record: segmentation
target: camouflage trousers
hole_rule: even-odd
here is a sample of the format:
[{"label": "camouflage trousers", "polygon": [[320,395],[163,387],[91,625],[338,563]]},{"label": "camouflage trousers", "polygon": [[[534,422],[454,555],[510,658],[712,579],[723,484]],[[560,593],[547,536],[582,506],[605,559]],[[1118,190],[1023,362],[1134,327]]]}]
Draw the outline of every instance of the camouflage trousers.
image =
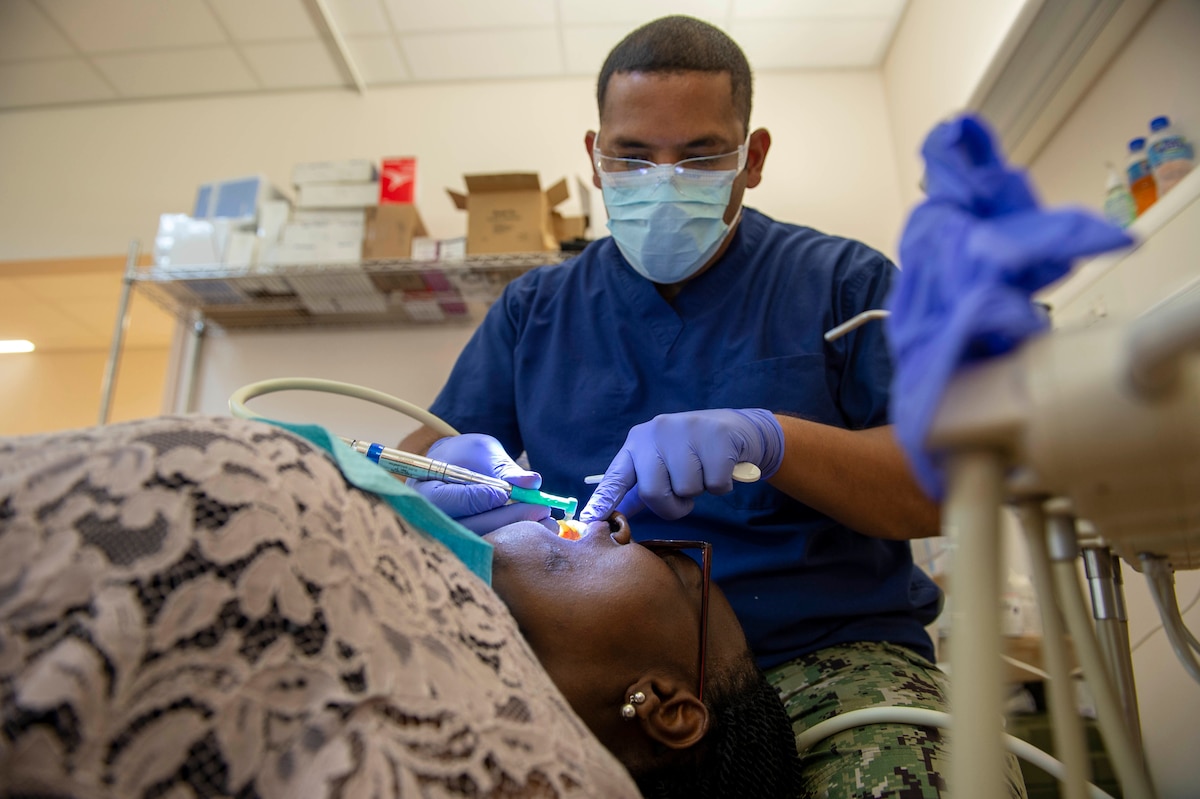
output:
[{"label": "camouflage trousers", "polygon": [[[853,643],[819,650],[768,670],[768,679],[780,692],[797,735],[820,722],[847,711],[879,705],[905,706],[948,711],[946,675],[925,659],[905,648],[883,643]],[[943,774],[948,764],[943,733],[938,728],[895,724],[874,724],[852,728],[828,737],[802,753],[806,796],[828,799],[932,799],[949,796]],[[1012,799],[1026,799],[1027,795],[1019,764],[1015,757],[1008,754],[1006,776]]]}]

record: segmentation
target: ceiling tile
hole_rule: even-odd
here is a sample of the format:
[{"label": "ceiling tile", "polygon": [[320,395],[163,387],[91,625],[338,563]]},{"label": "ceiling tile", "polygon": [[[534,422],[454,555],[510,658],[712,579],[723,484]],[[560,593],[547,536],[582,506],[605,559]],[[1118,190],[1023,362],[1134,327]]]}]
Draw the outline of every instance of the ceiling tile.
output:
[{"label": "ceiling tile", "polygon": [[516,31],[498,31],[474,33],[430,34],[398,37],[414,78],[426,80],[455,79],[497,79],[561,75],[563,66],[558,37],[552,29]]},{"label": "ceiling tile", "polygon": [[231,47],[221,47],[178,51],[99,56],[93,61],[124,96],[137,97],[170,96],[208,93],[249,91],[258,88],[258,83]]},{"label": "ceiling tile", "polygon": [[736,20],[747,19],[789,19],[835,17],[878,17],[897,19],[903,11],[907,0],[732,0],[732,18]]},{"label": "ceiling tile", "polygon": [[554,27],[556,20],[555,0],[505,0],[501,3],[494,0],[457,0],[453,2],[431,2],[427,0],[384,0],[396,33],[404,34],[417,31],[458,30],[476,30],[488,28]]},{"label": "ceiling tile", "polygon": [[337,29],[345,36],[367,36],[387,33],[391,30],[382,0],[327,0],[330,15]]},{"label": "ceiling tile", "polygon": [[735,21],[731,26],[730,34],[742,46],[753,70],[778,69],[875,68],[884,55],[888,38],[894,28],[894,20],[879,18],[826,19],[805,21],[791,20]]},{"label": "ceiling tile", "polygon": [[111,86],[91,67],[82,58],[35,61],[0,65],[0,107],[11,108],[27,106],[115,99],[116,95]]},{"label": "ceiling tile", "polygon": [[609,53],[631,29],[630,25],[621,24],[617,25],[594,25],[566,27],[563,31],[563,45],[566,61],[566,72],[570,75],[596,77]]},{"label": "ceiling tile", "polygon": [[27,0],[4,0],[0,5],[0,61],[74,55],[74,50],[40,11]]},{"label": "ceiling tile", "polygon": [[304,3],[296,0],[209,0],[211,7],[232,37],[238,41],[264,41],[298,39],[316,39],[318,35]]},{"label": "ceiling tile", "polygon": [[602,3],[595,0],[559,0],[563,23],[567,25],[615,23],[625,25],[624,34],[643,24],[663,16],[681,14],[697,17],[721,26],[727,21],[729,0],[608,0]]},{"label": "ceiling tile", "polygon": [[368,85],[376,85],[400,83],[409,80],[409,73],[393,37],[389,35],[368,37],[351,36],[346,39],[351,58]]},{"label": "ceiling tile", "polygon": [[345,81],[322,41],[244,45],[241,49],[265,88],[309,88],[333,86],[343,86]]},{"label": "ceiling tile", "polygon": [[179,47],[224,43],[227,37],[203,0],[114,0],[39,0],[41,7],[54,19],[73,42],[86,52],[108,52]]}]

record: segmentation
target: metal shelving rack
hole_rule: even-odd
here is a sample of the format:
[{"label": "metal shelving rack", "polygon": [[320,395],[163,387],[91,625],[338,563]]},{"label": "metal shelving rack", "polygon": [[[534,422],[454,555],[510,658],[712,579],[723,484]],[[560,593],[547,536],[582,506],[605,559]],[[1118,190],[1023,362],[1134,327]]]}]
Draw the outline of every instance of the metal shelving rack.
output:
[{"label": "metal shelving rack", "polygon": [[473,255],[452,261],[378,260],[349,263],[231,267],[223,265],[139,267],[140,243],[134,240],[129,249],[113,336],[103,380],[99,424],[107,424],[128,318],[129,301],[135,288],[190,327],[181,372],[183,376],[182,397],[190,397],[201,344],[210,324],[224,329],[377,326],[403,327],[469,323],[477,320],[508,282],[532,268],[564,261],[575,254],[561,251]]}]

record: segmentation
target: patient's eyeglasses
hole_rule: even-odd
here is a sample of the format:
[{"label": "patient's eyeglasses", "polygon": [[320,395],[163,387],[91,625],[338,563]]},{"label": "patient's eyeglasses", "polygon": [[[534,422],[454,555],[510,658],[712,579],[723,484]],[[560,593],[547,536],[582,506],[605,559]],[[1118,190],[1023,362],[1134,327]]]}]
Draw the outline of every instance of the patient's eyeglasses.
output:
[{"label": "patient's eyeglasses", "polygon": [[645,540],[638,543],[665,560],[664,553],[695,549],[700,550],[702,578],[699,639],[699,663],[698,667],[699,681],[698,697],[702,702],[705,682],[705,666],[707,641],[711,564],[711,543],[702,541],[674,540]]}]

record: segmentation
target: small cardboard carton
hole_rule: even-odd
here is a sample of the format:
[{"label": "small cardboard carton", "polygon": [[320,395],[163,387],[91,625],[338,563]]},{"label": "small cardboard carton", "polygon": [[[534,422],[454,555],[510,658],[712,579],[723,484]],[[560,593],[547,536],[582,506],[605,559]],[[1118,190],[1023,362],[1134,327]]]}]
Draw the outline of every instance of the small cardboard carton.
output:
[{"label": "small cardboard carton", "polygon": [[556,211],[552,213],[553,223],[556,238],[561,243],[573,242],[586,239],[590,222],[590,213],[591,197],[587,187],[582,180],[576,177],[577,194],[583,214],[576,216],[563,216]]},{"label": "small cardboard carton", "polygon": [[415,205],[409,204],[384,204],[366,209],[366,225],[363,239],[362,256],[364,260],[385,259],[406,259],[411,257],[413,239],[426,236],[427,232]]},{"label": "small cardboard carton", "polygon": [[553,251],[559,249],[553,221],[553,209],[567,198],[568,190],[565,178],[542,192],[537,173],[465,174],[466,194],[447,189],[456,207],[467,212],[467,254],[511,253]]}]

